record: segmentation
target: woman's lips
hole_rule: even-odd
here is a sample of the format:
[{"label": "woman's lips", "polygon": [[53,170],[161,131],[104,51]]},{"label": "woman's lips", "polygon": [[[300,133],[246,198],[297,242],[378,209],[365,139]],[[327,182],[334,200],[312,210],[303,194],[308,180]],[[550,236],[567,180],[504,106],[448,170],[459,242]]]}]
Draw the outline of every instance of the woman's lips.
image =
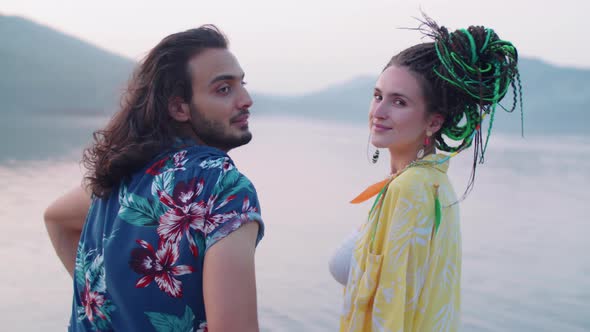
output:
[{"label": "woman's lips", "polygon": [[389,127],[379,124],[373,124],[373,130],[376,132],[385,132],[392,129],[393,128]]}]

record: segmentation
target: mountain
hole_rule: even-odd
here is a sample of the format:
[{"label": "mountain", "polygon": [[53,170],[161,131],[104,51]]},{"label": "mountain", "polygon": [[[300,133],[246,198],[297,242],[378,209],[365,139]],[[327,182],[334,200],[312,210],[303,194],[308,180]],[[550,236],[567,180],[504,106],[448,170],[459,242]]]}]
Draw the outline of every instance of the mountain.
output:
[{"label": "mountain", "polygon": [[0,16],[0,102],[0,114],[7,115],[25,113],[51,113],[94,114],[111,112],[118,104],[120,94],[135,64],[133,61],[100,49],[93,45],[49,28],[19,17]]},{"label": "mountain", "polygon": [[[590,133],[586,125],[590,120],[590,70],[554,66],[540,60],[529,58],[521,58],[519,65],[522,85],[525,135],[530,134],[540,135],[545,134],[586,134]],[[262,113],[282,113],[295,116],[360,123],[365,123],[376,77],[362,76],[311,94],[297,97],[279,97],[259,96],[255,106]],[[494,123],[494,130],[507,133],[521,133],[520,112],[518,108],[510,114],[499,108]],[[509,92],[501,103],[507,108],[512,105],[513,95]]]},{"label": "mountain", "polygon": [[[136,63],[132,61],[60,32],[19,17],[0,16],[0,96],[0,115],[30,114],[65,114],[86,115],[109,114],[116,110],[121,92]],[[588,134],[585,124],[590,121],[590,70],[555,66],[536,59],[522,58],[519,64],[522,78],[524,105],[525,133],[540,134]],[[275,96],[255,93],[253,112],[264,115],[282,115],[332,121],[365,124],[376,77],[361,76],[319,91],[301,96]],[[513,115],[500,110],[493,126],[497,130],[510,133],[520,133],[520,116],[517,109]],[[509,106],[512,96],[508,95],[502,104]]]}]

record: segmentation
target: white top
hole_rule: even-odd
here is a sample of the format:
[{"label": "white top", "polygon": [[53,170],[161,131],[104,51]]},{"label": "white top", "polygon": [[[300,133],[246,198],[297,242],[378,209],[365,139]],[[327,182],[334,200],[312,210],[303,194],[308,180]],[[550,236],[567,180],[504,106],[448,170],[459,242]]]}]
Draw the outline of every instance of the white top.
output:
[{"label": "white top", "polygon": [[331,258],[329,262],[329,268],[330,272],[336,281],[345,286],[347,282],[350,269],[350,264],[355,244],[360,234],[358,230],[355,229],[344,241],[341,245],[334,253]]}]

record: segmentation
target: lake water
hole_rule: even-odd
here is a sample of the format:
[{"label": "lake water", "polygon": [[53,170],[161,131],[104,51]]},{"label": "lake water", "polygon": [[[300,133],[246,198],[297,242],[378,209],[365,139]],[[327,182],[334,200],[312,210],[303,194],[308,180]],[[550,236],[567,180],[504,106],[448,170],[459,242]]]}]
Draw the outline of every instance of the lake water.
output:
[{"label": "lake water", "polygon": [[[463,331],[590,331],[590,240],[589,202],[590,198],[590,147],[586,146],[587,137],[539,137],[525,138],[497,135],[492,138],[485,165],[479,168],[475,190],[461,205],[463,243],[462,318]],[[267,233],[257,250],[257,273],[260,323],[263,331],[337,331],[342,289],[329,275],[327,261],[334,250],[352,229],[364,221],[369,203],[354,207],[347,202],[367,185],[381,179],[387,172],[387,160],[382,160],[376,165],[369,165],[365,153],[367,134],[365,127],[281,118],[253,119],[251,127],[255,138],[250,144],[230,153],[237,165],[257,186]],[[50,126],[45,119],[33,124],[4,125],[0,139],[0,221],[4,229],[0,234],[0,255],[3,267],[0,276],[0,319],[3,331],[64,331],[68,320],[71,302],[71,281],[54,254],[42,221],[43,210],[52,199],[78,183],[82,173],[76,159],[80,154],[80,145],[88,141],[88,134],[101,120],[78,119],[74,121],[54,119]],[[452,160],[450,174],[458,194],[463,191],[470,171],[469,152]]]}]

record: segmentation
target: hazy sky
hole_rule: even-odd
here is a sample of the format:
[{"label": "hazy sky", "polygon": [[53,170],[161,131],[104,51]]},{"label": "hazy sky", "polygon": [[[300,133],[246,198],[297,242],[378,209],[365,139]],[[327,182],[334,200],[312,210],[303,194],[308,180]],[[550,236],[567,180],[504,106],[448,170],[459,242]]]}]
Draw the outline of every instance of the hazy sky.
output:
[{"label": "hazy sky", "polygon": [[497,0],[489,1],[467,0],[367,0],[363,1],[325,0],[270,1],[264,0],[223,1],[219,0],[168,1],[110,0],[95,1],[40,0],[0,0],[0,14],[24,16],[85,40],[116,53],[138,60],[160,40],[168,34],[207,23],[217,24],[229,37],[232,51],[237,55],[246,73],[246,79],[252,91],[290,95],[308,92],[361,75],[376,75],[393,54],[420,41],[419,32],[396,29],[400,27],[416,27],[417,23],[412,17],[419,16],[421,8],[439,23],[453,29],[475,24],[493,27],[501,38],[513,41],[521,55],[537,57],[554,64],[590,68],[590,39],[584,30],[590,8],[590,0],[571,0],[551,1],[551,5],[546,5],[537,0]]}]

